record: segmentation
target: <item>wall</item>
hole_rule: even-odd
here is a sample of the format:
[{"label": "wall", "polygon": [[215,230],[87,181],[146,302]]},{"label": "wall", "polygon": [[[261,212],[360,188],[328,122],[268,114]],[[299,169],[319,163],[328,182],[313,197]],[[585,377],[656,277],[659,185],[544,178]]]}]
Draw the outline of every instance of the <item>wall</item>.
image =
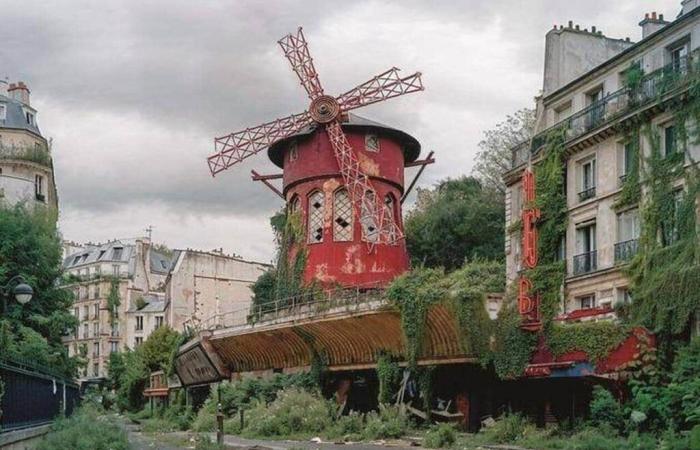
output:
[{"label": "wall", "polygon": [[214,315],[249,308],[253,296],[250,287],[269,266],[217,254],[186,250],[179,252],[178,259],[166,283],[166,303],[168,303],[168,323],[177,331],[182,331],[187,320],[204,320]]}]

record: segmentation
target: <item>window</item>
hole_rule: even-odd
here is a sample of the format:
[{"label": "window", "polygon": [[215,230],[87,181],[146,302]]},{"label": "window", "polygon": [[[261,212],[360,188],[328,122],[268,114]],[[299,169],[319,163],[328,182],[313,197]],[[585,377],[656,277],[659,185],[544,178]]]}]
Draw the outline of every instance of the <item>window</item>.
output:
[{"label": "window", "polygon": [[512,201],[511,222],[515,222],[519,217],[522,212],[522,195],[523,191],[522,186],[516,186],[512,191]]},{"label": "window", "polygon": [[35,124],[35,119],[34,114],[30,112],[26,112],[26,121],[28,125],[34,126]]},{"label": "window", "polygon": [[0,104],[0,120],[6,120],[6,105],[2,104]]},{"label": "window", "polygon": [[[114,337],[118,337],[119,335],[119,329],[117,324],[115,323],[114,322],[111,326],[111,336]],[[116,315],[115,318],[116,320]]]},{"label": "window", "polygon": [[361,206],[362,210],[361,226],[362,226],[364,238],[367,242],[377,242],[379,239],[378,227],[374,215],[369,213],[368,209],[372,206],[372,210],[374,210],[376,203],[375,193],[372,191],[367,191],[365,195],[365,200]]},{"label": "window", "polygon": [[99,299],[100,295],[100,289],[99,285],[95,285],[93,295],[94,293],[94,299]]},{"label": "window", "polygon": [[135,337],[135,345],[136,347],[140,346],[143,342],[143,338],[141,337]]},{"label": "window", "polygon": [[93,335],[94,337],[98,337],[100,333],[99,328],[99,322],[95,322],[94,324],[93,322]]},{"label": "window", "polygon": [[36,200],[41,201],[45,201],[44,188],[44,180],[43,176],[39,175],[35,175],[35,196]]},{"label": "window", "polygon": [[614,254],[616,263],[630,260],[637,252],[638,248],[638,240],[640,233],[640,223],[638,210],[634,209],[621,213],[617,215],[617,242],[615,245]]},{"label": "window", "polygon": [[103,259],[101,258],[104,256],[106,252],[106,250],[100,250],[99,254],[97,258],[97,260]]},{"label": "window", "polygon": [[667,157],[677,152],[678,151],[677,132],[675,125],[670,125],[665,127],[663,133],[664,139],[663,152],[662,156]]},{"label": "window", "polygon": [[79,264],[77,263],[79,262],[81,257],[80,256],[76,256],[73,261],[73,265]]},{"label": "window", "polygon": [[662,244],[665,246],[670,245],[678,241],[680,235],[678,226],[680,218],[679,216],[684,198],[684,193],[683,189],[677,189],[673,194],[673,201],[671,214],[667,217],[662,219],[661,223],[662,235]]},{"label": "window", "polygon": [[[385,194],[384,201],[385,215],[389,215],[393,219],[397,226],[399,221],[397,216],[396,209],[396,200],[392,193]],[[394,228],[392,228],[392,234],[390,237],[391,242],[395,242],[397,239],[399,237],[393,234]]]},{"label": "window", "polygon": [[110,343],[110,353],[113,353],[118,352],[118,342],[113,341],[111,342]]},{"label": "window", "polygon": [[581,173],[579,198],[581,202],[596,196],[596,160],[593,158],[581,163],[580,173]]},{"label": "window", "polygon": [[348,193],[346,189],[340,189],[334,193],[334,241],[352,241],[353,237],[353,214],[352,205]]},{"label": "window", "polygon": [[603,86],[601,85],[592,90],[587,93],[586,94],[586,104],[589,105],[593,104],[603,98]]},{"label": "window", "polygon": [[155,328],[159,328],[159,327],[163,326],[164,319],[163,316],[156,316],[155,319]]},{"label": "window", "polygon": [[371,152],[379,152],[380,148],[380,144],[378,135],[371,133],[365,134],[365,150]]},{"label": "window", "polygon": [[596,301],[595,294],[590,294],[580,297],[579,300],[580,308],[583,309],[588,309],[595,308],[596,306]]},{"label": "window", "polygon": [[135,317],[136,321],[135,330],[138,331],[143,331],[143,316],[137,316]]},{"label": "window", "polygon": [[577,255],[575,255],[573,260],[574,266],[574,275],[590,272],[597,269],[596,233],[596,227],[595,223],[579,226],[576,231],[576,241]]},{"label": "window", "polygon": [[669,48],[668,50],[669,54],[671,68],[676,72],[685,73],[687,69],[688,47],[688,42],[683,42],[682,44],[678,44]]},{"label": "window", "polygon": [[618,288],[617,291],[617,304],[631,304],[632,298],[630,292],[628,288],[624,287],[625,288]]},{"label": "window", "polygon": [[[88,320],[89,316],[89,307],[88,305],[84,305],[83,308],[83,320]],[[81,287],[81,292],[83,289],[83,287]],[[82,295],[81,296],[82,298]]]},{"label": "window", "polygon": [[120,266],[115,264],[116,265],[112,265],[112,271],[113,276],[118,277],[120,273]]},{"label": "window", "polygon": [[289,146],[289,160],[290,162],[295,161],[298,159],[298,147],[296,142],[292,142]]},{"label": "window", "polygon": [[292,214],[298,213],[300,210],[300,201],[299,196],[295,194],[289,203],[289,209]]},{"label": "window", "polygon": [[98,364],[97,362],[93,364],[93,375],[94,377],[98,377],[99,375],[99,362]]},{"label": "window", "polygon": [[323,231],[324,209],[324,197],[323,193],[319,191],[315,191],[309,196],[308,203],[308,243],[319,243],[323,241]]},{"label": "window", "polygon": [[123,247],[114,247],[113,250],[112,255],[112,259],[118,261],[122,259],[123,249]]},{"label": "window", "polygon": [[89,338],[89,326],[87,322],[86,322],[84,323],[83,324],[83,339],[85,339]]},{"label": "window", "polygon": [[572,109],[572,103],[570,100],[556,107],[555,106],[556,122],[559,122],[567,118],[571,115]]},{"label": "window", "polygon": [[99,304],[97,303],[93,305],[93,316],[94,318],[98,318],[99,316]]},{"label": "window", "polygon": [[589,130],[594,128],[601,124],[605,114],[605,103],[601,101],[603,98],[603,87],[602,85],[590,91],[586,95],[586,104],[588,108],[587,112],[585,114],[585,129]]},{"label": "window", "polygon": [[638,144],[634,141],[629,141],[624,143],[621,154],[620,177],[620,181],[623,182],[626,180],[627,176],[631,174],[637,170],[637,162],[636,160],[637,156],[636,147]]}]

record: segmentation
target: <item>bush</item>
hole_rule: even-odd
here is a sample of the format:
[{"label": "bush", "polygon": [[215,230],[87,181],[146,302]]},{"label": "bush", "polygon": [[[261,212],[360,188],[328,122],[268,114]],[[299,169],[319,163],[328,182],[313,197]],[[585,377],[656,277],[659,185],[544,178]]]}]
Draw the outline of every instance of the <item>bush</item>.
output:
[{"label": "bush", "polygon": [[530,423],[525,417],[519,414],[510,414],[502,417],[491,427],[484,430],[484,434],[492,441],[496,443],[508,443],[517,441],[523,437],[526,429]]},{"label": "bush", "polygon": [[330,429],[326,432],[326,436],[330,438],[337,438],[339,437],[346,441],[355,441],[362,440],[362,433],[364,426],[364,415],[351,411],[348,415],[344,415],[337,418],[335,422]]},{"label": "bush", "polygon": [[206,400],[203,406],[198,412],[191,425],[191,429],[196,432],[210,432],[215,430],[216,426],[216,404],[211,398]]},{"label": "bush", "polygon": [[195,418],[195,414],[189,406],[177,404],[173,404],[164,410],[161,417],[171,424],[175,430],[185,431],[189,428]]},{"label": "bush", "polygon": [[84,407],[70,418],[66,419],[59,419],[54,425],[51,432],[39,443],[36,450],[126,450],[130,449],[125,432],[115,425],[108,422],[105,417],[97,417],[98,411],[89,407]]},{"label": "bush", "polygon": [[143,432],[160,433],[164,433],[169,432],[176,431],[177,427],[169,421],[162,418],[153,418],[149,419],[146,419],[141,422],[141,429]]},{"label": "bush", "polygon": [[274,401],[267,405],[263,402],[258,402],[247,414],[247,423],[245,433],[253,436],[268,437],[315,434],[327,430],[332,423],[332,411],[330,403],[316,394],[293,387],[283,389]]},{"label": "bush", "polygon": [[608,426],[619,431],[623,429],[625,424],[625,415],[623,409],[619,403],[608,390],[600,386],[595,386],[593,390],[593,397],[590,406],[590,421],[593,425],[600,426]]},{"label": "bush", "polygon": [[689,442],[691,450],[700,450],[700,425],[697,425],[691,430],[690,435],[690,442]]},{"label": "bush", "polygon": [[398,407],[392,406],[379,405],[379,412],[371,412],[366,415],[366,421],[364,430],[362,434],[364,439],[373,439],[396,438],[403,436],[410,427],[411,423],[405,412],[401,411]]},{"label": "bush", "polygon": [[450,446],[456,441],[456,435],[454,427],[452,424],[442,423],[431,428],[427,433],[424,440],[423,446],[429,448],[441,448]]}]

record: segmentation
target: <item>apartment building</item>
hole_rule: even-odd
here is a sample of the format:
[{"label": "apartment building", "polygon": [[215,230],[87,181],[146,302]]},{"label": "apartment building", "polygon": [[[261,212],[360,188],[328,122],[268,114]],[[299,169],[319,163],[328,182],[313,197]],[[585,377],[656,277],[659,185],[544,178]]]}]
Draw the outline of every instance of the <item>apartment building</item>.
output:
[{"label": "apartment building", "polygon": [[8,84],[5,80],[0,80],[0,203],[8,205],[23,203],[29,205],[48,206],[57,212],[58,204],[50,146],[38,127],[37,112],[30,104],[30,90],[24,82]]},{"label": "apartment building", "polygon": [[78,251],[67,256],[63,262],[67,278],[66,288],[74,291],[73,313],[80,322],[73,334],[63,339],[71,356],[79,355],[87,359],[87,367],[82,375],[82,379],[106,377],[109,353],[139,346],[153,330],[165,323],[164,282],[169,270],[171,259],[166,255],[153,249],[149,240],[142,238],[114,240],[103,244],[90,244],[80,247],[72,242],[71,248]]},{"label": "apartment building", "polygon": [[[592,26],[590,30],[570,22],[565,26],[556,26],[546,34],[543,91],[536,101],[537,124],[534,138],[517,146],[512,152],[512,168],[506,174],[506,221],[509,226],[506,238],[507,277],[510,283],[516,280],[521,269],[521,232],[517,226],[523,206],[523,189],[521,177],[526,167],[532,165],[536,169],[543,156],[546,137],[553,129],[565,132],[565,163],[567,224],[558,257],[567,263],[559,318],[575,320],[600,320],[614,317],[614,304],[630,301],[629,283],[624,269],[638,251],[641,223],[639,203],[620,206],[620,198],[627,176],[640,176],[642,199],[647,193],[644,177],[644,165],[654,146],[646,133],[630,133],[636,123],[648,123],[659,140],[661,156],[668,157],[681,152],[686,169],[700,159],[700,147],[689,141],[686,148],[679,148],[678,125],[674,121],[672,102],[685,94],[692,67],[697,67],[700,38],[700,6],[698,0],[684,0],[677,18],[671,22],[655,12],[646,14],[640,22],[641,40],[635,43],[627,39],[611,39]],[[632,69],[642,77],[633,90],[629,85]],[[678,195],[682,196],[685,188],[682,177],[674,182]]]}]

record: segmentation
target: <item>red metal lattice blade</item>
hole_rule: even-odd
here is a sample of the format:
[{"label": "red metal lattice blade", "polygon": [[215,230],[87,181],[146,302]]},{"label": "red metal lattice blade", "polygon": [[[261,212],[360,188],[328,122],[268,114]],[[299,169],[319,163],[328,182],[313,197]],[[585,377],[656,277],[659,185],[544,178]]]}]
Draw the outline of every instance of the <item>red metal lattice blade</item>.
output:
[{"label": "red metal lattice blade", "polygon": [[300,80],[302,85],[312,100],[324,94],[324,92],[320,82],[311,57],[308,46],[301,27],[299,27],[296,35],[289,34],[278,41],[284,53],[285,57],[289,60],[294,71]]},{"label": "red metal lattice blade", "polygon": [[349,91],[337,97],[337,100],[344,111],[350,110],[410,93],[424,90],[420,72],[401,78],[399,75],[399,69],[394,67]]},{"label": "red metal lattice blade", "polygon": [[340,123],[336,120],[326,124],[326,130],[331,143],[345,184],[351,199],[355,213],[359,219],[363,240],[371,245],[378,244],[393,244],[404,237],[394,219],[393,212],[384,204],[383,200],[378,196],[368,177],[361,168],[357,156],[347,140]]},{"label": "red metal lattice blade", "polygon": [[299,131],[313,122],[309,113],[305,112],[279,119],[251,128],[232,133],[215,139],[215,149],[216,153],[208,157],[208,163],[212,176],[269,147],[274,143]]}]

